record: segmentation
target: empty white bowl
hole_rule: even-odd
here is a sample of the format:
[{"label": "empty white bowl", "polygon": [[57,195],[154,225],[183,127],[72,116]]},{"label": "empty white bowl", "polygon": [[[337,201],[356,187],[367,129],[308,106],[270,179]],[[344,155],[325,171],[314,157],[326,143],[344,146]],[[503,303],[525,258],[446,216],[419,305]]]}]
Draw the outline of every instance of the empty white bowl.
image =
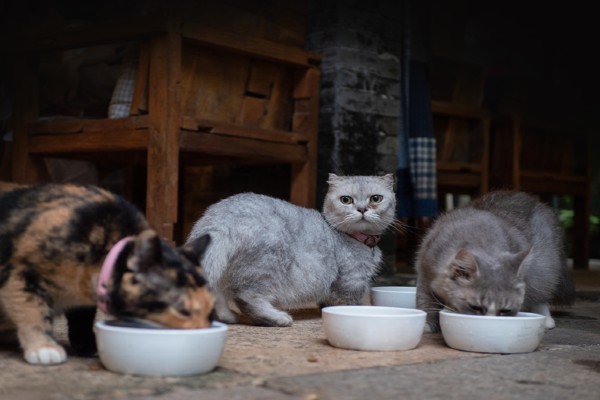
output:
[{"label": "empty white bowl", "polygon": [[353,350],[378,351],[385,351],[408,350],[417,347],[422,337],[426,317],[426,313],[420,310],[389,307],[365,306],[330,306],[322,309],[323,325],[328,342],[335,347]]},{"label": "empty white bowl", "polygon": [[416,308],[416,287],[408,286],[381,286],[379,287],[373,287],[370,289],[371,299],[371,304],[375,306],[383,306],[407,308]]},{"label": "empty white bowl", "polygon": [[534,351],[539,345],[545,333],[545,316],[538,314],[521,312],[514,316],[491,316],[471,315],[454,313],[443,309],[440,313],[440,322],[442,334],[447,345],[452,348],[465,351],[489,353],[525,353]]},{"label": "empty white bowl", "polygon": [[212,322],[211,327],[203,329],[154,329],[113,326],[107,321],[96,321],[95,326],[95,332],[100,360],[107,369],[116,372],[137,375],[170,376],[195,375],[209,372],[215,368],[222,354],[226,339],[227,325],[219,322]]}]

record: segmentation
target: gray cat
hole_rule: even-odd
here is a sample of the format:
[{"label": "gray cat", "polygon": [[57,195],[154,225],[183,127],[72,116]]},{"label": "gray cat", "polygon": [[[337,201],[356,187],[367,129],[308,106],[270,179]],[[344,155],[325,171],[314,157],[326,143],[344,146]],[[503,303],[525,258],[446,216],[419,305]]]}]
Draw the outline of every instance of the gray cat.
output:
[{"label": "gray cat", "polygon": [[300,207],[281,200],[253,193],[238,194],[210,206],[194,226],[188,238],[188,243],[205,234],[210,233],[212,243],[204,254],[202,264],[207,279],[216,296],[215,310],[217,319],[227,323],[237,323],[237,318],[228,305],[231,300],[255,325],[274,326],[291,326],[293,318],[283,310],[314,302],[320,306],[343,304],[360,304],[382,260],[382,254],[377,245],[380,235],[393,224],[395,211],[394,179],[392,174],[381,176],[338,176],[330,173],[328,192],[324,201],[322,214],[315,210]]},{"label": "gray cat", "polygon": [[551,329],[556,325],[550,314],[549,303],[556,298],[567,304],[572,302],[574,294],[563,249],[563,232],[555,212],[532,196],[523,192],[499,191],[489,193],[460,208],[447,212],[436,221],[424,237],[416,255],[417,289],[417,307],[428,312],[426,329],[435,332],[440,331],[438,311],[444,307],[460,313],[490,315],[514,315],[520,311],[531,311],[546,315],[546,327]]}]

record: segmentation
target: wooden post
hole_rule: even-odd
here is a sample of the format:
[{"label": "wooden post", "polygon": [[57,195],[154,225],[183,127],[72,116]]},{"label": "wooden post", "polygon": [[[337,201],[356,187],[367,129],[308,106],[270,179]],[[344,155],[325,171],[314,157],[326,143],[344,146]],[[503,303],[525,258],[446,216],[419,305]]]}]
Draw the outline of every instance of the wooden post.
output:
[{"label": "wooden post", "polygon": [[146,214],[151,226],[165,239],[172,242],[174,235],[174,228],[178,215],[179,150],[179,136],[180,114],[179,89],[181,70],[182,48],[182,42],[180,33],[171,32],[163,36],[159,36],[152,39],[151,44],[148,97],[149,129],[147,164],[147,197]]},{"label": "wooden post", "polygon": [[316,202],[316,183],[318,140],[319,92],[320,92],[320,72],[318,68],[312,67],[305,71],[294,90],[294,94],[295,106],[292,127],[292,131],[305,133],[308,135],[307,152],[307,161],[303,163],[292,163],[291,180],[290,201],[295,204],[311,208],[315,208]]}]

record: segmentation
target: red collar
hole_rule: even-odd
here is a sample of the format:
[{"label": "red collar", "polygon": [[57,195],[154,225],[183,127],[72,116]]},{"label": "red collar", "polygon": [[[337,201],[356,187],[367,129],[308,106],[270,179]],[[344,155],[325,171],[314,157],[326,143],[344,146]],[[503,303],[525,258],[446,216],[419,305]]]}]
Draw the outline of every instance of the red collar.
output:
[{"label": "red collar", "polygon": [[382,237],[379,235],[368,235],[361,232],[356,232],[355,233],[351,233],[347,234],[349,235],[355,239],[371,248],[375,248]]},{"label": "red collar", "polygon": [[122,239],[113,246],[107,255],[104,261],[98,277],[96,292],[97,298],[97,305],[99,309],[108,314],[107,305],[107,291],[110,278],[118,256],[123,249],[125,245],[134,238],[130,236]]}]

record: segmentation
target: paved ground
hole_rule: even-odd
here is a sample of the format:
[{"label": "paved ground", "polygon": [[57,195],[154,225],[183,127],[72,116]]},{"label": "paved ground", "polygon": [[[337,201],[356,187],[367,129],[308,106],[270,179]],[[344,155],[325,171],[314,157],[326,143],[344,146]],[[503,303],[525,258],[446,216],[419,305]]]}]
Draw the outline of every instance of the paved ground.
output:
[{"label": "paved ground", "polygon": [[[23,361],[19,350],[12,346],[0,346],[0,400],[117,399],[179,400],[190,399],[398,399],[560,399],[600,399],[600,271],[575,272],[579,298],[572,308],[555,311],[557,328],[547,332],[539,349],[532,353],[512,355],[492,355],[457,351],[447,347],[440,334],[425,334],[417,349],[400,352],[362,352],[337,349],[327,345],[318,310],[305,310],[297,312],[295,324],[290,328],[265,328],[242,325],[230,326],[226,348],[218,367],[212,372],[201,376],[156,378],[122,375],[106,371],[97,359],[71,357],[67,363],[50,367],[30,366]],[[56,327],[62,336],[60,320]]]}]

